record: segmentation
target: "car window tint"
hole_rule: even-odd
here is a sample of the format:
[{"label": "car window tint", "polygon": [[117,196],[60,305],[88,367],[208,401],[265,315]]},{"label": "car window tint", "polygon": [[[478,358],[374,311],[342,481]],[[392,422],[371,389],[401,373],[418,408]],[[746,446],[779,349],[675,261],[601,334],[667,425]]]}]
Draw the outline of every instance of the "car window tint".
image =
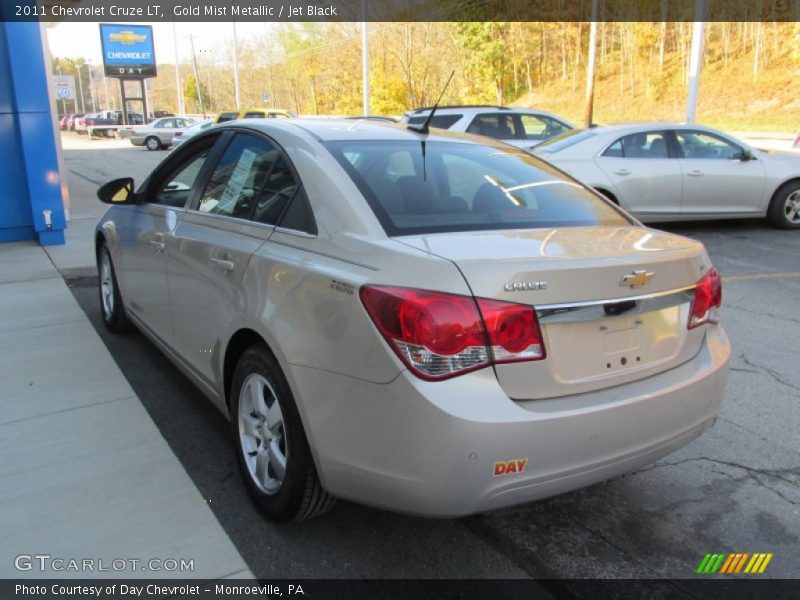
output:
[{"label": "car window tint", "polygon": [[181,208],[185,206],[196,180],[209,153],[210,148],[207,149],[184,162],[176,169],[163,178],[154,196],[149,202]]},{"label": "car window tint", "polygon": [[256,202],[256,198],[273,166],[280,156],[275,146],[265,139],[238,133],[223,154],[215,168],[200,198],[198,210],[203,213],[224,215],[244,219],[249,219]]},{"label": "car window tint", "polygon": [[529,154],[517,149],[491,145],[427,141],[423,158],[422,145],[416,141],[332,141],[325,144],[357,185],[389,235],[403,235],[452,231],[495,230],[584,225],[624,225],[629,222],[619,213],[582,186],[563,176],[554,168]]},{"label": "car window tint", "polygon": [[218,122],[221,123],[234,120],[238,118],[238,113],[234,112],[227,112],[229,113],[224,113],[220,114],[218,118]]},{"label": "car window tint", "polygon": [[253,220],[259,222],[272,225],[276,224],[283,213],[285,208],[297,190],[298,184],[285,159],[281,155],[275,163],[274,167],[267,177],[259,194],[253,215]]},{"label": "car window tint", "polygon": [[738,146],[733,144],[715,135],[706,132],[696,131],[677,131],[676,134],[679,146],[684,157],[694,159],[731,159],[741,157],[742,149]]},{"label": "car window tint", "polygon": [[616,141],[604,151],[603,156],[610,157],[635,158],[669,158],[669,156],[665,134],[662,132],[642,132],[625,136]]},{"label": "car window tint", "polygon": [[243,118],[247,119],[248,118],[265,118],[265,113],[262,111],[251,111],[245,113]]},{"label": "car window tint", "polygon": [[513,139],[519,137],[517,129],[517,125],[513,114],[495,113],[477,115],[470,125],[467,130],[470,133],[487,136],[497,139]]},{"label": "car window tint", "polygon": [[311,206],[304,188],[300,187],[290,202],[289,206],[280,220],[279,226],[288,229],[305,232],[315,236],[318,232],[316,223]]},{"label": "car window tint", "polygon": [[[448,129],[461,119],[463,115],[459,114],[452,114],[442,115],[434,114],[429,126],[432,127],[444,129]],[[408,124],[413,125],[422,125],[427,118],[427,114],[420,116],[414,116],[408,119]]]}]

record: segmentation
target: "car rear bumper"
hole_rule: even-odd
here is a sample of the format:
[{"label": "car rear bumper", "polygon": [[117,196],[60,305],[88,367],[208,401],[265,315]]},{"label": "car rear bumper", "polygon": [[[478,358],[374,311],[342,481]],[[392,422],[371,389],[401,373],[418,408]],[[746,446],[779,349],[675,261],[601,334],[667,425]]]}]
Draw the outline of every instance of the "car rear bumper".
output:
[{"label": "car rear bumper", "polygon": [[144,144],[145,138],[143,137],[137,137],[131,136],[129,139],[131,144],[137,146],[143,146]]},{"label": "car rear bumper", "polygon": [[[709,328],[705,343],[694,358],[680,366],[642,380],[594,392],[544,400],[512,401],[502,391],[491,368],[441,382],[424,382],[405,371],[389,384],[376,384],[310,368],[292,367],[290,373],[324,487],[338,497],[397,511],[432,516],[458,516],[523,503],[573,490],[637,469],[685,445],[712,426],[721,406],[731,348],[722,327]],[[515,465],[508,474],[495,475],[496,464]]]}]

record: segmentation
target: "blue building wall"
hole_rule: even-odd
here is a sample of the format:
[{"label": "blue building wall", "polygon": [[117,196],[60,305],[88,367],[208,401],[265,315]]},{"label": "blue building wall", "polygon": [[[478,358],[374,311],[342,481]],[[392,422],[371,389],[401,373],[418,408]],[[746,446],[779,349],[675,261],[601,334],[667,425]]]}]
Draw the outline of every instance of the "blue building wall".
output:
[{"label": "blue building wall", "polygon": [[[53,124],[48,87],[48,73],[38,23],[20,23],[0,22],[0,242],[34,239],[42,245],[64,244],[65,217]],[[50,221],[49,225],[44,211],[49,211]]]}]

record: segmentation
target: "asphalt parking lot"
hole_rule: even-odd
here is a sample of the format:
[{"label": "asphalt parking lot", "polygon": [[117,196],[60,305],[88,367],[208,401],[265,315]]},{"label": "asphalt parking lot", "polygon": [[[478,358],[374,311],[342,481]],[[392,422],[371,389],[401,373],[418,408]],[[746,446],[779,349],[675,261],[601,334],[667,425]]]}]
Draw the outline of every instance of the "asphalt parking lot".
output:
[{"label": "asphalt parking lot", "polygon": [[[224,418],[142,334],[113,336],[102,325],[95,279],[72,279],[70,288],[160,430],[256,577],[469,578],[690,578],[707,552],[774,552],[766,577],[800,578],[800,452],[797,429],[800,418],[800,312],[800,231],[776,231],[761,221],[729,221],[697,224],[668,224],[660,228],[703,241],[723,278],[723,320],[734,349],[724,407],[716,426],[689,446],[649,467],[593,487],[537,503],[456,520],[431,520],[387,513],[343,502],[323,518],[295,525],[274,525],[264,520],[249,501],[239,477]],[[65,160],[71,175],[96,184],[130,174],[140,181],[167,153],[134,148],[126,141],[86,140],[64,135]]]}]

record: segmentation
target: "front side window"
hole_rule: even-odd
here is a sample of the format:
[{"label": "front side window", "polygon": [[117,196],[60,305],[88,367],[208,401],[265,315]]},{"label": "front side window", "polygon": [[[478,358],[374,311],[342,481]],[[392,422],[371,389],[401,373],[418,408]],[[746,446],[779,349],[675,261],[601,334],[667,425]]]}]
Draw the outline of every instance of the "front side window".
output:
[{"label": "front side window", "polygon": [[628,220],[581,185],[566,178],[552,167],[529,154],[513,148],[464,143],[406,141],[332,141],[325,145],[357,185],[389,235],[403,235],[458,231],[521,229],[586,225],[627,225]]},{"label": "front side window", "polygon": [[524,133],[524,137],[529,140],[544,140],[560,134],[570,129],[567,125],[549,117],[542,115],[534,115],[522,114],[520,119]]},{"label": "front side window", "polygon": [[245,134],[237,134],[229,145],[218,162],[201,195],[198,207],[199,212],[249,219],[256,202],[257,195],[280,155],[276,147],[265,139]]},{"label": "front side window", "polygon": [[603,153],[604,157],[627,158],[669,158],[666,137],[664,132],[643,132],[622,137],[609,146]]},{"label": "front side window", "polygon": [[207,145],[206,149],[182,162],[179,166],[156,181],[156,190],[154,195],[148,199],[149,202],[179,208],[184,207],[193,187],[208,156],[210,149]]},{"label": "front side window", "polygon": [[695,159],[733,159],[740,158],[743,152],[742,148],[720,137],[707,132],[697,131],[682,130],[676,132],[676,137],[681,151],[684,158]]},{"label": "front side window", "polygon": [[467,132],[502,140],[509,139],[514,139],[520,137],[517,129],[517,125],[513,114],[503,113],[479,114],[474,119],[468,128]]}]

